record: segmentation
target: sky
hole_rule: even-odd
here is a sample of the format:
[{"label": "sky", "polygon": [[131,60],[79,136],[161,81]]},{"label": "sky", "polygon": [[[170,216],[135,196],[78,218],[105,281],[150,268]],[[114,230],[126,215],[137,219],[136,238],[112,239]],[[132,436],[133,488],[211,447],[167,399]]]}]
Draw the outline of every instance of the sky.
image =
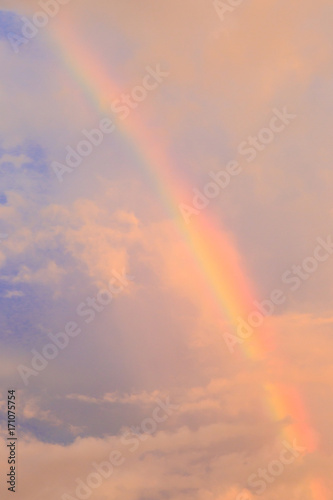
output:
[{"label": "sky", "polygon": [[332,488],[333,436],[332,300],[333,242],[331,114],[333,110],[332,45],[333,6],[330,0],[167,0],[121,0],[0,0],[0,267],[0,484],[1,498],[12,498],[5,478],[9,470],[7,391],[16,390],[16,496],[23,500],[256,500],[330,500]]}]

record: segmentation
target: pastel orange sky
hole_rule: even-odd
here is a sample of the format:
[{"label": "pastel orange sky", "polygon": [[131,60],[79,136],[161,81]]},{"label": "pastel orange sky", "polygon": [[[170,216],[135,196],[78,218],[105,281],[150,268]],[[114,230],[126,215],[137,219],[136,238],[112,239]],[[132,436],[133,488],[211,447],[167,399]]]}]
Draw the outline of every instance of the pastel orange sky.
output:
[{"label": "pastel orange sky", "polygon": [[1,267],[0,408],[0,498],[12,498],[3,477],[7,472],[7,390],[16,388],[18,433],[17,498],[24,500],[169,500],[330,500],[332,488],[333,416],[332,375],[332,274],[333,268],[331,134],[332,90],[332,2],[324,0],[164,1],[68,0],[0,0],[0,53],[2,72],[0,87],[0,263]]}]

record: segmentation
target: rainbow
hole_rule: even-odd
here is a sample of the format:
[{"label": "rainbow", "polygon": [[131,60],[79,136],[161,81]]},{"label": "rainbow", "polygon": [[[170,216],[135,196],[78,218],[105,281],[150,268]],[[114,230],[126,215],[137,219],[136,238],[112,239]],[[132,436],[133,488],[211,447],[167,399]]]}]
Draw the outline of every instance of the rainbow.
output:
[{"label": "rainbow", "polygon": [[[187,249],[189,263],[199,276],[201,288],[209,295],[213,306],[221,319],[221,329],[226,324],[235,330],[237,318],[246,318],[248,313],[254,309],[253,303],[256,298],[256,294],[247,277],[231,236],[222,231],[212,217],[207,215],[207,211],[192,218],[189,224],[184,221],[179,208],[179,203],[186,203],[190,198],[190,192],[185,182],[173,167],[174,162],[167,157],[168,146],[163,138],[150,131],[132,113],[127,119],[116,121],[117,128],[134,148],[150,179],[153,179],[156,190]],[[97,111],[105,116],[114,114],[110,104],[123,92],[115,84],[96,55],[90,52],[75,33],[73,24],[62,19],[62,24],[51,31],[56,52],[60,54],[61,60]],[[312,428],[301,398],[295,388],[268,381],[264,386],[265,404],[273,420],[281,425],[283,437],[291,442],[295,439],[311,453],[317,449],[318,444],[316,435]],[[268,361],[274,348],[271,332],[267,332],[266,327],[259,327],[253,336],[240,346],[247,358],[255,362],[266,362],[268,376],[274,368],[275,379],[283,372],[281,363]],[[310,478],[309,489],[314,500],[326,500],[328,496],[322,480],[318,478]]]}]

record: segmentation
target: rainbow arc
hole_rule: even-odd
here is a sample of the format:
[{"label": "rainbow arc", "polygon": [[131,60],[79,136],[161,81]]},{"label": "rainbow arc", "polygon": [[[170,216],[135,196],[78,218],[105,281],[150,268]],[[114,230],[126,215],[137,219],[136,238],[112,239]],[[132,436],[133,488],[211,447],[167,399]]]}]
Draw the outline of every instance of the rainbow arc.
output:
[{"label": "rainbow arc", "polygon": [[[153,181],[157,193],[173,221],[181,239],[185,243],[189,260],[200,276],[201,286],[209,293],[213,304],[223,323],[227,322],[235,331],[238,318],[246,318],[248,313],[254,310],[253,303],[258,299],[242,265],[242,260],[230,235],[220,229],[211,216],[205,211],[196,216],[187,224],[180,212],[179,205],[189,199],[190,191],[185,182],[175,170],[173,163],[167,156],[167,146],[161,138],[146,129],[143,123],[138,120],[135,113],[131,113],[126,119],[117,121],[117,128],[136,152],[142,166]],[[104,66],[75,33],[74,25],[63,23],[54,32],[53,40],[64,64],[91,104],[104,116],[113,116],[112,102],[123,93],[111,79]],[[282,427],[282,437],[292,442],[296,439],[310,453],[315,451],[318,446],[316,434],[310,424],[309,417],[299,393],[295,388],[268,381],[264,386],[265,404],[275,422],[286,422]],[[269,361],[273,349],[271,332],[264,326],[257,329],[254,335],[241,345],[245,356],[255,362],[267,362],[268,379],[273,366],[278,372],[283,373],[281,361]],[[309,489],[314,500],[328,500],[327,492],[321,478],[309,479]]]}]

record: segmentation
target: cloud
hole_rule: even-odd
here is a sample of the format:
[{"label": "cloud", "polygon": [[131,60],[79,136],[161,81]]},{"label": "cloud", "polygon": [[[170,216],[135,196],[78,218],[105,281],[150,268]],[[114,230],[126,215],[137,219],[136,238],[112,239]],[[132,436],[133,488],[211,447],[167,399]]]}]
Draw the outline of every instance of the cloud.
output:
[{"label": "cloud", "polygon": [[0,10],[0,40],[4,40],[8,39],[8,35],[15,33],[16,34],[20,34],[20,17],[14,12],[4,10]]},{"label": "cloud", "polygon": [[24,296],[24,293],[21,291],[15,290],[11,291],[7,290],[3,297],[9,299],[13,298],[20,297]]},{"label": "cloud", "polygon": [[[0,244],[0,325],[1,329],[0,374],[3,387],[15,386],[20,392],[20,485],[23,500],[59,499],[65,491],[74,496],[77,477],[84,479],[92,472],[92,461],[104,461],[112,450],[121,449],[127,461],[93,493],[96,500],[112,497],[128,500],[169,499],[234,500],[246,486],[249,475],[266,466],[280,451],[282,434],[294,419],[291,410],[284,419],[271,418],[262,384],[267,380],[295,386],[307,409],[308,419],[319,437],[319,448],[286,470],[265,492],[265,500],[307,498],[312,476],[323,477],[331,487],[332,422],[331,270],[333,263],[330,258],[294,293],[287,289],[285,304],[263,324],[267,337],[275,346],[260,363],[245,354],[256,339],[256,333],[231,357],[222,336],[227,322],[222,311],[216,311],[206,280],[199,277],[199,264],[181,237],[160,196],[159,164],[147,166],[146,155],[128,129],[119,129],[60,184],[50,166],[53,161],[64,161],[67,146],[75,147],[82,138],[82,130],[95,128],[102,117],[97,103],[98,91],[88,86],[90,78],[83,78],[68,60],[57,40],[66,26],[92,53],[124,93],[141,81],[145,66],[159,64],[171,73],[164,85],[132,113],[138,123],[150,136],[163,137],[163,142],[150,141],[163,161],[169,156],[168,173],[184,178],[190,190],[203,188],[212,169],[221,169],[233,158],[242,161],[243,171],[204,211],[204,217],[213,215],[221,234],[231,234],[247,274],[254,283],[259,301],[281,286],[282,274],[312,254],[317,236],[327,237],[332,227],[331,116],[331,3],[327,0],[294,2],[266,0],[244,2],[222,22],[210,1],[173,0],[158,6],[152,0],[115,2],[111,0],[71,2],[16,55],[6,40],[9,30],[18,29],[21,15],[32,16],[41,6],[34,1],[4,0],[0,15],[1,105],[4,118],[0,126],[0,233],[9,235]],[[40,353],[52,334],[61,333],[68,321],[79,321],[83,331],[24,389],[16,366],[31,363],[33,348]],[[298,117],[248,164],[237,147],[268,124],[273,109],[285,107]],[[168,396],[181,407],[131,454],[120,438],[150,416],[156,399]],[[136,276],[130,286],[88,324],[76,313],[80,303],[97,296],[116,270]],[[167,193],[175,204],[181,203],[174,190]],[[0,443],[0,459],[6,460],[6,445]],[[0,406],[4,423],[7,408]],[[235,275],[236,289],[243,282]]]}]

